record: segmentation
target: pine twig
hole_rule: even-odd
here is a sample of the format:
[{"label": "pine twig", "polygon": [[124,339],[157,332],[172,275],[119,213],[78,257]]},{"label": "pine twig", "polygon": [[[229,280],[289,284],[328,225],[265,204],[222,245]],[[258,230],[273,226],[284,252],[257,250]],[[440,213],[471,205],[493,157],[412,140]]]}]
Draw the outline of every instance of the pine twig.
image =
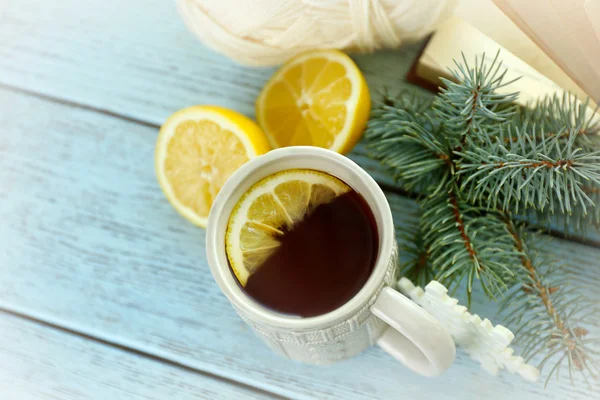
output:
[{"label": "pine twig", "polygon": [[401,257],[407,257],[408,259],[400,265],[400,273],[401,275],[420,285],[425,285],[435,278],[435,271],[431,261],[431,256],[430,251],[425,242],[423,232],[419,224],[419,215],[410,223],[404,226],[399,236],[401,252]]},{"label": "pine twig", "polygon": [[579,370],[584,378],[600,375],[598,366],[591,356],[600,353],[591,347],[596,341],[589,336],[589,322],[600,308],[576,292],[589,283],[570,280],[567,266],[553,264],[542,258],[526,242],[541,235],[517,228],[514,221],[525,212],[534,213],[547,220],[557,213],[565,217],[565,225],[580,230],[591,222],[600,227],[600,138],[600,124],[589,117],[586,103],[581,104],[571,95],[545,98],[531,108],[518,109],[512,104],[518,94],[501,94],[496,91],[508,84],[497,55],[489,65],[483,56],[472,68],[462,56],[463,60],[452,73],[453,77],[433,100],[420,102],[405,94],[396,99],[387,99],[374,110],[366,132],[370,155],[388,167],[396,181],[407,189],[422,194],[418,201],[422,211],[419,227],[409,228],[404,249],[409,259],[403,266],[403,273],[422,285],[432,276],[452,289],[465,280],[470,303],[474,285],[479,284],[491,299],[505,297],[503,308],[510,311],[509,323],[516,327],[515,334],[529,356],[543,355],[542,367],[552,360],[556,361],[548,376],[557,376],[566,364],[570,374]]},{"label": "pine twig", "polygon": [[394,98],[386,97],[372,113],[372,119],[369,121],[365,135],[369,143],[367,148],[371,157],[377,159],[391,171],[394,179],[409,190],[422,191],[435,185],[434,192],[444,189],[450,181],[452,171],[447,169],[451,153],[447,146],[439,141],[434,131],[438,129],[428,113],[423,111],[425,107],[430,107],[430,102],[419,101],[414,99],[414,95],[405,92]]},{"label": "pine twig", "polygon": [[505,82],[506,70],[502,71],[502,64],[499,60],[499,51],[491,63],[487,64],[485,53],[480,60],[475,59],[475,68],[471,68],[463,53],[462,56],[462,64],[455,62],[456,69],[449,70],[454,80],[441,79],[445,86],[434,100],[433,105],[434,112],[438,120],[442,121],[444,133],[455,140],[453,146],[461,149],[468,137],[476,136],[485,141],[488,136],[493,137],[502,126],[509,123],[515,114],[517,109],[512,103],[517,98],[518,92],[505,95],[496,94],[497,90],[510,84],[515,81]]},{"label": "pine twig", "polygon": [[473,288],[477,279],[486,294],[493,299],[500,297],[514,281],[514,275],[510,267],[517,254],[514,250],[511,239],[503,223],[496,214],[479,207],[474,207],[465,202],[460,196],[455,185],[446,193],[440,193],[422,200],[420,204],[422,209],[421,226],[424,242],[429,250],[431,262],[435,267],[435,279],[451,288],[456,287],[462,280],[466,279],[468,305],[470,305]]},{"label": "pine twig", "polygon": [[458,174],[463,176],[461,189],[467,191],[471,201],[483,202],[489,199],[489,207],[519,212],[519,208],[532,208],[543,212],[547,207],[551,214],[559,211],[564,214],[571,214],[576,207],[581,207],[584,213],[595,204],[591,197],[584,191],[582,181],[595,185],[600,185],[600,151],[586,152],[575,146],[576,132],[570,130],[568,141],[560,141],[558,135],[550,139],[537,142],[532,139],[538,132],[537,128],[525,125],[513,129],[518,140],[505,146],[506,136],[503,131],[491,146],[472,146],[467,150],[454,153],[461,157]]},{"label": "pine twig", "polygon": [[[600,368],[592,355],[593,351],[590,347],[590,343],[583,339],[589,334],[588,330],[580,326],[572,326],[570,322],[585,311],[599,312],[594,303],[581,298],[568,309],[565,294],[565,288],[566,282],[550,281],[551,274],[541,274],[524,239],[523,230],[518,230],[509,214],[504,214],[504,221],[508,230],[513,238],[515,246],[520,255],[521,263],[526,276],[520,279],[524,282],[516,286],[519,292],[505,298],[503,307],[508,315],[507,326],[516,325],[514,332],[519,342],[524,344],[524,354],[529,359],[538,353],[543,351],[547,352],[540,365],[540,369],[555,355],[562,354],[562,356],[549,373],[545,383],[547,385],[553,373],[558,373],[564,359],[568,360],[570,376],[573,382],[571,370],[575,369],[596,379],[600,376]],[[523,308],[523,303],[529,304]],[[592,341],[598,343],[597,339]]]},{"label": "pine twig", "polygon": [[[593,144],[600,131],[600,119],[597,114],[597,109],[590,114],[589,99],[581,103],[575,96],[565,91],[562,96],[555,94],[544,98],[535,103],[523,108],[516,114],[515,125],[521,125],[528,123],[539,127],[541,131],[547,132],[544,135],[547,140],[555,135],[559,135],[566,140],[568,137],[568,133],[572,130],[577,133],[576,145],[591,150],[599,147]],[[538,139],[543,138],[539,135]]]}]

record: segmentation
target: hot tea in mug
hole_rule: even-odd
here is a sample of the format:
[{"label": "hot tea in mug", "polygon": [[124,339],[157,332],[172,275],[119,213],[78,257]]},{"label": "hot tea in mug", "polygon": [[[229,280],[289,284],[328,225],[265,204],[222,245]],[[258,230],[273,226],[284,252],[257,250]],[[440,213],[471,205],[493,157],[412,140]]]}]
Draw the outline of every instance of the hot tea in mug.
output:
[{"label": "hot tea in mug", "polygon": [[334,310],[350,300],[363,287],[373,270],[377,257],[379,241],[375,218],[365,199],[348,185],[331,175],[312,170],[286,170],[267,177],[255,184],[241,199],[230,218],[226,239],[229,264],[245,292],[252,298],[271,310],[295,316],[308,317],[324,314]]},{"label": "hot tea in mug", "polygon": [[272,350],[283,357],[312,364],[328,364],[348,358],[376,344],[416,372],[429,376],[440,375],[454,361],[455,347],[451,336],[432,316],[394,289],[398,276],[396,235],[390,207],[382,190],[366,172],[348,158],[327,149],[297,146],[273,150],[248,161],[229,178],[217,196],[210,211],[206,240],[207,255],[213,276],[239,315]]}]

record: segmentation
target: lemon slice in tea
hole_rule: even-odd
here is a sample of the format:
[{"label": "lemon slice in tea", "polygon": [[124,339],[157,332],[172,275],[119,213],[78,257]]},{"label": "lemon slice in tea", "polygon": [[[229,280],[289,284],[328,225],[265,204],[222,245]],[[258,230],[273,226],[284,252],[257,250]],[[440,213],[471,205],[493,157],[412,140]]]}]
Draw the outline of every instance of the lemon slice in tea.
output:
[{"label": "lemon slice in tea", "polygon": [[231,267],[241,285],[245,286],[249,277],[276,251],[280,244],[278,237],[290,230],[320,205],[328,203],[343,194],[348,192],[352,189],[340,180],[328,174],[312,170],[293,169],[283,171],[267,177],[254,184],[240,199],[234,208],[229,220],[225,239],[227,256]]}]

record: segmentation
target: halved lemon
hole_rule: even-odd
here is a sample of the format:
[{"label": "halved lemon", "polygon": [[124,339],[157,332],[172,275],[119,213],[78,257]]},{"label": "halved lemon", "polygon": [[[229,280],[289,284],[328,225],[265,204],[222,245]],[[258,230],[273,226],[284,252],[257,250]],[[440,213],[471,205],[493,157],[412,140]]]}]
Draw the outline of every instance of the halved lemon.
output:
[{"label": "halved lemon", "polygon": [[332,201],[337,197],[351,190],[349,186],[331,175],[313,170],[292,169],[280,172],[265,178],[253,185],[238,201],[230,216],[225,239],[227,256],[231,267],[241,285],[245,286],[248,279],[280,245],[278,237],[293,229],[294,225],[300,222],[318,206]]},{"label": "halved lemon", "polygon": [[274,75],[263,89],[256,103],[256,113],[258,121],[274,148],[297,145],[311,145],[330,149],[340,153],[348,153],[362,135],[368,118],[371,106],[369,91],[365,80],[360,71],[350,57],[343,53],[335,50],[319,50],[300,54],[283,65]]},{"label": "halved lemon", "polygon": [[249,159],[267,152],[270,148],[268,141],[261,129],[250,119],[234,111],[214,106],[195,106],[180,110],[172,115],[162,126],[158,136],[155,153],[155,168],[158,181],[167,198],[178,212],[194,224],[205,227],[210,209],[215,197],[231,174]]}]

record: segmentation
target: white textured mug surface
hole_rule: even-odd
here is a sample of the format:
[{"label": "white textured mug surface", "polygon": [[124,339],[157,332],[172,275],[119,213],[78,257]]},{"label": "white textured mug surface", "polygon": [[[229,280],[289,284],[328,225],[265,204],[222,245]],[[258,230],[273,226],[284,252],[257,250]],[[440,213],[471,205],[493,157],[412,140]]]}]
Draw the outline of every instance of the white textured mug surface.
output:
[{"label": "white textured mug surface", "polygon": [[[449,333],[427,312],[393,289],[397,276],[397,247],[391,210],[383,192],[374,180],[362,169],[351,160],[335,152],[315,147],[289,147],[275,150],[251,160],[234,173],[226,183],[213,203],[208,222],[206,245],[208,261],[214,278],[239,315],[276,353],[294,360],[315,364],[328,364],[353,356],[372,345],[377,344],[412,370],[427,376],[438,376],[451,365],[455,356],[455,345]],[[372,274],[363,287],[352,299],[334,311],[314,317],[302,318],[284,315],[267,309],[244,293],[230,270],[225,249],[225,234],[229,216],[238,200],[256,181],[286,169],[313,169],[333,175],[345,182],[364,198],[374,214],[380,240],[377,259]]]}]

